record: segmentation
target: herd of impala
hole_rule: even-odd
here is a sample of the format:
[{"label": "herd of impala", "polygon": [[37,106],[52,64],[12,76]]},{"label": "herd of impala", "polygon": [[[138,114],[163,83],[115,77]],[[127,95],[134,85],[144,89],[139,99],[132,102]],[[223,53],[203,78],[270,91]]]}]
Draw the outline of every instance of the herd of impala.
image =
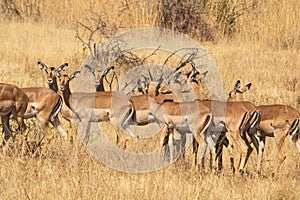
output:
[{"label": "herd of impala", "polygon": [[[111,91],[112,80],[109,85],[110,91],[105,91],[104,80],[108,83],[107,74],[113,74],[111,79],[119,82],[113,67],[99,71],[85,64],[85,69],[94,75],[96,92],[71,92],[69,84],[71,80],[79,76],[81,71],[75,72],[69,76],[64,72],[68,66],[67,62],[57,68],[48,68],[43,62],[38,62],[38,67],[47,74],[47,83],[49,88],[37,87],[20,88],[12,84],[0,83],[0,113],[4,135],[1,148],[5,146],[11,135],[9,120],[15,119],[26,140],[28,132],[23,119],[36,118],[44,131],[42,154],[46,153],[47,146],[51,141],[53,135],[49,127],[49,123],[59,131],[61,135],[70,142],[79,134],[85,144],[89,141],[89,131],[91,122],[109,121],[115,128],[117,136],[117,145],[122,137],[124,139],[123,148],[126,148],[127,141],[137,137],[129,125],[143,126],[154,122],[164,126],[161,132],[160,143],[162,147],[167,143],[170,134],[192,132],[194,137],[195,164],[197,156],[198,146],[207,148],[212,156],[212,169],[222,168],[221,158],[223,145],[229,150],[232,171],[235,171],[232,151],[233,145],[237,146],[241,156],[238,170],[242,172],[253,149],[252,144],[256,148],[258,156],[257,172],[260,172],[266,137],[274,137],[277,148],[277,158],[273,173],[277,171],[285,158],[282,149],[285,138],[289,136],[296,146],[300,154],[300,112],[288,105],[263,105],[257,106],[243,99],[243,93],[250,89],[251,83],[243,86],[237,81],[227,101],[203,100],[203,95],[199,92],[201,88],[200,84],[208,72],[201,73],[195,68],[187,70],[184,66],[179,67],[174,71],[175,77],[181,76],[192,87],[193,99],[188,101],[182,101],[174,95],[174,91],[168,90],[163,84],[163,75],[155,82],[149,70],[149,79],[144,77],[144,81],[138,79],[136,84],[138,91],[128,95],[121,91]],[[58,115],[59,114],[71,124],[71,130],[68,134],[62,127]],[[76,133],[76,121],[82,121],[84,133]],[[120,134],[121,130],[129,134]],[[204,162],[204,152],[201,157]],[[178,87],[180,91],[184,87]]]}]

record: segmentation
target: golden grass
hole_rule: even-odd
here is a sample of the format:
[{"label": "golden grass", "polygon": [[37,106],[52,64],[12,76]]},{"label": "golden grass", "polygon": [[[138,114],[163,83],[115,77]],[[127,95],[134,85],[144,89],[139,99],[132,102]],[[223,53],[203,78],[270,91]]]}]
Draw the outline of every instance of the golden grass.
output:
[{"label": "golden grass", "polygon": [[[7,155],[0,152],[0,199],[205,199],[298,199],[300,195],[300,173],[299,156],[293,144],[287,139],[284,147],[287,157],[278,175],[274,178],[270,178],[270,170],[274,168],[275,152],[274,138],[268,138],[265,153],[263,167],[263,174],[267,177],[256,177],[254,173],[256,157],[254,152],[250,158],[246,168],[249,175],[231,175],[227,153],[225,150],[224,171],[219,175],[206,174],[202,175],[193,167],[193,158],[188,148],[186,160],[180,160],[161,170],[143,174],[131,174],[110,169],[90,156],[83,148],[62,143],[57,139],[53,141],[53,145],[48,154],[45,158],[37,158],[29,156],[21,157],[17,151]],[[296,107],[296,99],[300,95],[299,44],[299,2],[295,0],[289,1],[285,0],[275,4],[273,0],[260,4],[260,10],[245,16],[239,20],[239,34],[230,40],[220,40],[215,43],[204,43],[203,45],[215,61],[223,79],[226,92],[230,90],[238,78],[244,83],[252,82],[253,86],[250,91],[246,94],[246,98],[258,105],[262,104],[283,103]],[[57,66],[65,62],[70,64],[68,71],[70,73],[77,69],[88,53],[75,38],[75,23],[87,17],[86,10],[92,7],[98,11],[106,11],[109,24],[124,22],[126,28],[145,26],[154,26],[157,13],[145,8],[146,3],[135,0],[128,0],[128,7],[124,7],[124,13],[118,17],[119,8],[127,1],[119,1],[113,4],[109,1],[76,1],[40,1],[42,12],[39,20],[28,17],[25,21],[1,21],[0,28],[0,82],[13,83],[21,87],[30,86],[46,86],[43,74],[38,68],[37,61],[41,60],[49,66]],[[153,144],[142,141],[142,146],[149,145],[150,150]],[[134,144],[130,143],[128,149],[135,148]],[[32,124],[30,128],[32,134],[35,128]],[[68,124],[64,122],[64,127],[68,128]],[[237,150],[234,157],[238,158]],[[115,133],[110,129],[111,134]]]}]

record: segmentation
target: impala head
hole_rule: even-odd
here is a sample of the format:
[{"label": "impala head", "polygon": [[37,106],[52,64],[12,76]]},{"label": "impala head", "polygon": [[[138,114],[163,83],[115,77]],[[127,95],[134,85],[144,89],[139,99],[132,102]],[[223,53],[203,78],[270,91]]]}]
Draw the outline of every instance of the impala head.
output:
[{"label": "impala head", "polygon": [[[69,87],[69,82],[75,78],[76,78],[80,75],[80,71],[75,71],[70,77],[66,74],[63,75],[58,77],[60,81],[60,90],[63,91],[68,89]],[[56,74],[57,76],[57,73]]]},{"label": "impala head", "polygon": [[68,66],[68,63],[65,63],[60,66],[56,69],[55,67],[51,67],[49,68],[43,63],[39,61],[38,64],[39,68],[47,73],[47,83],[50,89],[54,90],[56,93],[58,89],[57,86],[56,76],[55,73],[59,73],[63,71],[65,71]]},{"label": "impala head", "polygon": [[148,92],[150,83],[149,82],[147,78],[148,77],[143,76],[143,79],[145,80],[138,79],[137,84],[137,93],[143,94],[147,94]]},{"label": "impala head", "polygon": [[249,90],[252,84],[250,83],[249,83],[246,85],[242,87],[241,88],[241,84],[240,80],[238,80],[235,85],[233,91],[232,89],[229,93],[229,97],[228,100],[231,101],[244,101],[243,93],[244,93]]},{"label": "impala head", "polygon": [[164,73],[162,73],[160,77],[157,81],[155,80],[154,79],[149,69],[148,71],[150,79],[151,82],[147,84],[148,86],[148,94],[151,96],[158,96],[160,92],[162,81],[163,83],[163,77]]},{"label": "impala head", "polygon": [[204,80],[208,73],[208,71],[206,71],[202,73],[201,74],[198,70],[194,69],[191,74],[190,77],[190,82],[194,83],[199,84]]},{"label": "impala head", "polygon": [[[103,70],[99,69],[97,70],[88,65],[85,65],[86,70],[92,73],[94,77],[94,83],[97,91],[105,91],[103,83],[104,83],[104,80],[109,83],[108,78],[107,80],[107,75],[114,71],[114,66],[111,66]],[[111,81],[112,83],[112,80]]]},{"label": "impala head", "polygon": [[206,71],[202,73],[199,72],[195,66],[194,63],[190,63],[189,61],[185,62],[184,62],[176,68],[176,72],[180,74],[186,78],[188,80],[192,82],[195,82],[199,84],[201,80],[203,80],[206,76],[208,72],[209,71]]}]

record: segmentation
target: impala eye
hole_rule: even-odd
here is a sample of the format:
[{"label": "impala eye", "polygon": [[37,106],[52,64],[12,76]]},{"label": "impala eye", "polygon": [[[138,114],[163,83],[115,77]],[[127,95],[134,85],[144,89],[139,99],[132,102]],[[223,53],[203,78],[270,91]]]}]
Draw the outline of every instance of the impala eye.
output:
[{"label": "impala eye", "polygon": [[99,81],[95,81],[95,86],[99,86],[100,84],[100,82]]}]

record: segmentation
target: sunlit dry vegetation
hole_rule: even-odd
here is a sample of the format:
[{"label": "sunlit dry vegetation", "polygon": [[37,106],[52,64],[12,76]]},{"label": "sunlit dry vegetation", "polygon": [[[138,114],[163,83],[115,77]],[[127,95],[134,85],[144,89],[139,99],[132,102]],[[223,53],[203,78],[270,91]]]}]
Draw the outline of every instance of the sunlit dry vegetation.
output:
[{"label": "sunlit dry vegetation", "polygon": [[[139,27],[148,27],[163,26],[181,31],[199,41],[215,61],[224,83],[224,88],[227,94],[238,78],[244,83],[251,82],[253,86],[244,98],[257,105],[266,104],[286,104],[299,109],[297,100],[300,95],[300,1],[296,0],[269,1],[259,0],[224,1],[220,0],[204,1],[197,0],[177,2],[170,0],[123,0],[116,1],[100,0],[47,1],[35,0],[2,0],[0,18],[0,82],[16,84],[21,87],[30,86],[47,86],[44,74],[38,69],[37,62],[42,61],[51,66],[58,66],[65,62],[69,63],[68,74],[78,69],[90,52],[87,45],[77,38],[83,33],[81,24],[93,26],[95,16],[100,16],[105,23],[105,30],[108,35]],[[16,143],[10,144],[9,152],[0,152],[0,199],[149,199],[298,199],[300,195],[300,158],[294,145],[287,137],[284,147],[287,156],[278,174],[273,179],[269,173],[273,169],[276,154],[274,138],[267,138],[263,167],[262,176],[255,176],[256,153],[252,154],[246,167],[247,173],[243,176],[231,173],[227,152],[224,153],[224,169],[219,175],[201,174],[193,165],[192,149],[188,149],[186,157],[161,170],[142,174],[132,174],[114,170],[95,160],[80,144],[72,145],[63,142],[57,134],[48,153],[43,159],[35,155],[23,156],[19,154],[18,135],[15,139]],[[36,132],[41,133],[35,120],[26,120],[33,138]],[[157,138],[143,141],[141,146],[157,145]],[[189,8],[191,12],[181,11],[182,17],[176,18],[176,8]],[[101,35],[95,35],[93,42],[102,41]],[[64,128],[69,130],[69,124],[62,119]],[[134,144],[130,143],[129,148],[134,149]],[[172,13],[162,9],[163,5]],[[237,151],[234,156],[238,158]],[[206,32],[200,32],[205,28]]]}]

